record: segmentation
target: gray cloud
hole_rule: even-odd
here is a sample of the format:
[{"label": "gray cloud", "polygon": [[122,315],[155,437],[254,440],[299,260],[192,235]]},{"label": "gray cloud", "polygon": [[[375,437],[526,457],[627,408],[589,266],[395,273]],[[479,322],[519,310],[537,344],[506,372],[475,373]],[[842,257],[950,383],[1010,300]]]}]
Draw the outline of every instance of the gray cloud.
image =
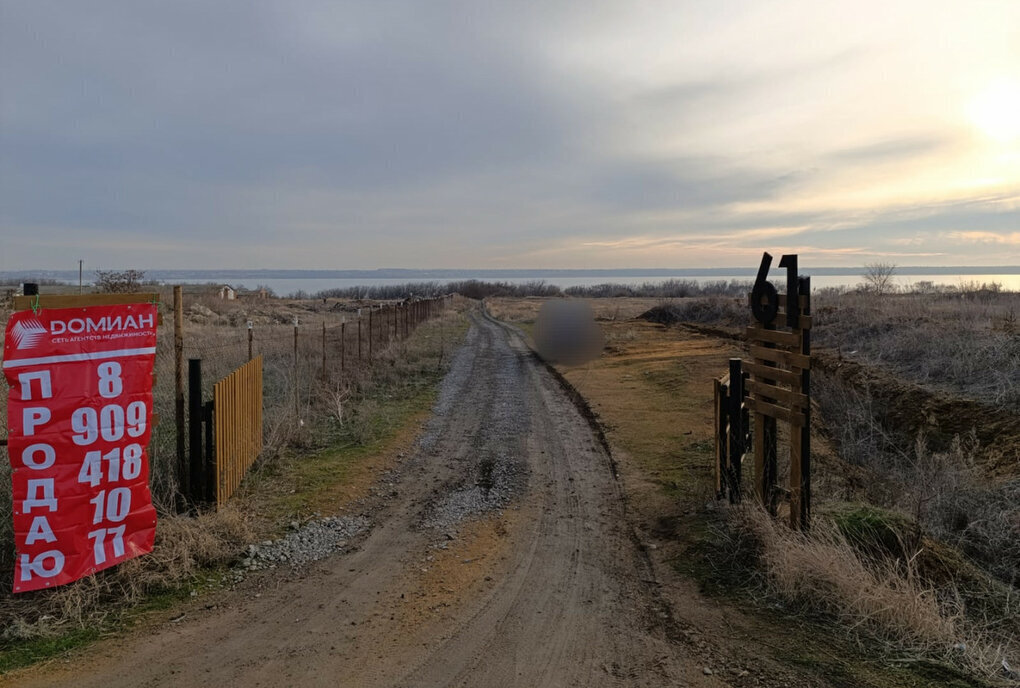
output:
[{"label": "gray cloud", "polygon": [[611,2],[585,8],[558,2],[532,6],[480,3],[249,2],[0,2],[0,255],[0,269],[67,262],[90,250],[102,253],[104,265],[211,266],[373,267],[383,265],[486,265],[539,254],[557,242],[750,230],[766,226],[803,226],[818,243],[884,241],[891,234],[977,225],[1005,230],[1016,214],[994,215],[981,205],[941,210],[911,219],[866,217],[843,234],[827,230],[846,221],[823,210],[742,211],[740,204],[781,200],[836,170],[910,160],[936,154],[958,142],[940,133],[913,133],[785,162],[748,161],[737,144],[705,155],[641,149],[627,144],[648,122],[698,140],[698,124],[782,83],[821,76],[855,62],[860,47],[835,46],[819,58],[799,58],[774,69],[720,67],[705,77],[636,87],[624,95],[595,73],[566,69],[553,54]]}]

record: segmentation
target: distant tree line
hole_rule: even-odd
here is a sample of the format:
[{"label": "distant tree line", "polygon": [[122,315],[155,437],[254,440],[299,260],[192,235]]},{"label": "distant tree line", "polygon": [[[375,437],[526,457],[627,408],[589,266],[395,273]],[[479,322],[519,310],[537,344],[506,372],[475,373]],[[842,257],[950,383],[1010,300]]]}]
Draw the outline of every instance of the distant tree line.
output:
[{"label": "distant tree line", "polygon": [[[589,298],[631,297],[676,298],[706,296],[742,296],[751,290],[750,281],[725,280],[706,282],[673,279],[660,282],[648,282],[637,285],[610,283],[587,286],[575,286],[564,289],[541,280],[516,283],[497,281],[468,280],[449,282],[414,282],[396,285],[362,286],[324,290],[317,293],[314,298],[391,300],[415,297],[431,297],[451,293],[458,293],[468,298],[479,299],[490,297],[548,297],[565,296]],[[300,298],[305,295],[300,293],[293,296]]]}]

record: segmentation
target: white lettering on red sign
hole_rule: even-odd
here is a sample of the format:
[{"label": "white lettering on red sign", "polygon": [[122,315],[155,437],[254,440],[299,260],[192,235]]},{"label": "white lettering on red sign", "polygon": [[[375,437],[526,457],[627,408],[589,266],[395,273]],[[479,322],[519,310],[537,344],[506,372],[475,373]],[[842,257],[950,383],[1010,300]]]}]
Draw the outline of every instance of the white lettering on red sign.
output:
[{"label": "white lettering on red sign", "polygon": [[8,448],[13,471],[14,530],[16,551],[14,593],[61,585],[151,551],[155,530],[155,513],[149,492],[147,447],[151,433],[152,377],[155,354],[157,313],[155,304],[126,305],[16,312],[9,320],[4,342],[3,370],[10,386],[8,401]]}]

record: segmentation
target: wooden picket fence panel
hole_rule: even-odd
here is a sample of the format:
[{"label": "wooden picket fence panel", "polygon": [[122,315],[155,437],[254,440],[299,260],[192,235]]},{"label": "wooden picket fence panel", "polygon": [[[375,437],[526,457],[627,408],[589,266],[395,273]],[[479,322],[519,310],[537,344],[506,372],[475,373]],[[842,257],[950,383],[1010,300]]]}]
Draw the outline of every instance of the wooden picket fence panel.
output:
[{"label": "wooden picket fence panel", "polygon": [[214,385],[214,422],[217,506],[225,503],[238,488],[245,474],[263,450],[263,377],[262,356],[257,356]]}]

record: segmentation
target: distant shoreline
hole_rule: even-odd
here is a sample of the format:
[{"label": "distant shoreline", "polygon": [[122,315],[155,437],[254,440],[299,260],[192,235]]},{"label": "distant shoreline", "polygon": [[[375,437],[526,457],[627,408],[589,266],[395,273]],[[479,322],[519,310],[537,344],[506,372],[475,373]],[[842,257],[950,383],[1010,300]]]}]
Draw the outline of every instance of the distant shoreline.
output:
[{"label": "distant shoreline", "polygon": [[[145,270],[145,279],[172,282],[178,280],[193,282],[197,280],[207,279],[212,282],[239,280],[277,279],[316,279],[415,280],[420,281],[462,279],[496,280],[502,279],[599,278],[611,280],[615,277],[645,277],[652,278],[675,277],[725,277],[742,276],[753,280],[758,268],[745,266],[717,268],[675,268],[567,269],[419,269],[387,268],[368,270],[298,270],[276,269],[232,270],[188,270],[182,269],[160,270]],[[898,276],[921,275],[986,275],[991,274],[1020,275],[1020,266],[897,266],[895,271]],[[0,271],[0,280],[54,279],[77,282],[78,270],[18,270],[14,271]],[[804,267],[801,274],[824,276],[862,276],[867,268],[861,267]],[[85,278],[92,278],[95,270],[85,270]],[[773,274],[779,269],[773,266]]]}]

